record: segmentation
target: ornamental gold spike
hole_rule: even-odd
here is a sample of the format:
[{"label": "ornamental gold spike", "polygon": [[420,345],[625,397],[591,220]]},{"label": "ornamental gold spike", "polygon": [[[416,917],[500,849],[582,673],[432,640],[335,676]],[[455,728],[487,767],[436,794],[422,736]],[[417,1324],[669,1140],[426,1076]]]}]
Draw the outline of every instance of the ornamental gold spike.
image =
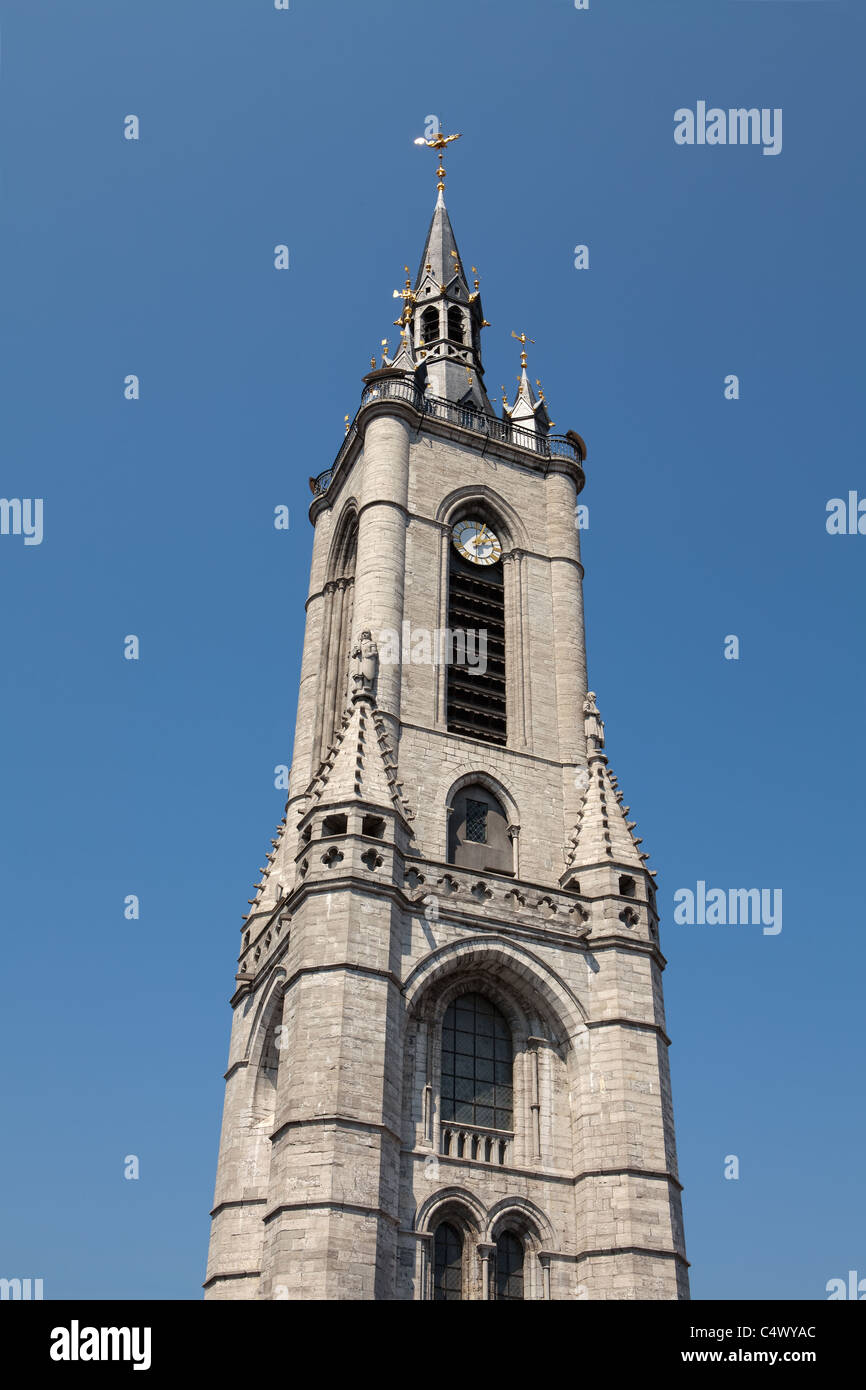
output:
[{"label": "ornamental gold spike", "polygon": [[405,284],[403,290],[394,290],[391,297],[403,299],[403,307],[400,317],[394,322],[396,326],[405,326],[409,323],[412,313],[412,308],[416,300],[416,296],[411,287],[411,279],[409,267],[404,264],[404,269],[406,276]]},{"label": "ornamental gold spike", "polygon": [[443,154],[446,147],[454,141],[462,137],[460,133],[445,136],[439,131],[434,138],[419,137],[413,142],[417,145],[423,145],[438,151],[439,157],[439,163],[436,171],[438,180],[437,187],[438,191],[444,191],[444,180],[446,176],[443,160]]}]

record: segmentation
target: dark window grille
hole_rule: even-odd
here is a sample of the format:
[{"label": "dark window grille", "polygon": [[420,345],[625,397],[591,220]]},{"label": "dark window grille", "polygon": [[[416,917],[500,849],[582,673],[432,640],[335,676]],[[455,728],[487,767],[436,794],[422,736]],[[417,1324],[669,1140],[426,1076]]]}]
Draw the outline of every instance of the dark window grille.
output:
[{"label": "dark window grille", "polygon": [[513,1103],[513,1050],[510,1030],[504,1017],[488,999],[478,994],[467,994],[454,1001],[446,1011],[442,1032],[441,1120],[507,1131],[512,1129]]},{"label": "dark window grille", "polygon": [[486,804],[475,800],[467,799],[466,806],[466,822],[465,839],[482,844],[487,842],[487,818],[488,808]]},{"label": "dark window grille", "polygon": [[437,1228],[434,1239],[434,1301],[460,1301],[462,1297],[462,1239],[459,1232],[448,1223],[441,1223]]},{"label": "dark window grille", "polygon": [[462,312],[457,306],[449,307],[447,316],[448,330],[448,339],[459,344],[464,344],[464,321]]},{"label": "dark window grille", "polygon": [[[452,633],[463,632],[472,635],[464,641],[464,654],[473,660],[451,661],[447,668],[447,726],[449,731],[503,746],[506,742],[505,628],[502,563],[481,567],[463,559],[452,544],[450,559],[448,615],[448,626]],[[482,672],[480,658],[482,635],[486,646],[486,669]]]},{"label": "dark window grille", "polygon": [[524,1301],[524,1285],[523,1270],[524,1254],[522,1242],[511,1232],[505,1231],[498,1239],[496,1243],[495,1272],[495,1296],[497,1301]]}]

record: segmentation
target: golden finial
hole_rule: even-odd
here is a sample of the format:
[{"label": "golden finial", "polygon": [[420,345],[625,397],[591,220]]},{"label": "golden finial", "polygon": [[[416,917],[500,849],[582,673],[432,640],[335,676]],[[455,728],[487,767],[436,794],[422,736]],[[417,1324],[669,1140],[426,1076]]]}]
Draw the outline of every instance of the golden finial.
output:
[{"label": "golden finial", "polygon": [[403,307],[400,317],[394,322],[395,326],[405,327],[410,321],[412,313],[412,307],[416,301],[416,297],[411,287],[411,279],[409,267],[404,264],[404,269],[406,276],[404,290],[394,290],[391,297],[403,299]]},{"label": "golden finial", "polygon": [[[348,434],[349,430],[349,416],[347,413],[344,417],[345,433]],[[375,360],[373,360],[372,365],[375,366]]]},{"label": "golden finial", "polygon": [[506,391],[506,387],[504,383],[501,384],[502,398],[502,404],[507,407],[508,401]]},{"label": "golden finial", "polygon": [[371,368],[375,368],[376,366],[376,360],[375,356],[371,356],[370,362]]},{"label": "golden finial", "polygon": [[471,303],[478,298],[480,281],[479,281],[477,267],[473,266],[471,269],[474,277],[474,292],[469,294],[469,302]]},{"label": "golden finial", "polygon": [[511,336],[522,343],[521,359],[521,366],[524,370],[527,365],[527,359],[526,346],[527,342],[535,344],[535,340],[529,339],[525,333],[519,334],[512,330]]},{"label": "golden finial", "polygon": [[542,402],[545,400],[544,393],[539,379],[536,379],[536,385],[539,391],[539,397]]},{"label": "golden finial", "polygon": [[443,162],[443,152],[448,145],[457,139],[461,138],[461,134],[457,133],[446,137],[439,131],[434,138],[430,139],[423,137],[416,138],[414,142],[417,146],[424,145],[439,152],[439,162],[437,170],[438,183],[436,188],[440,191],[444,191],[444,181],[446,174]]}]

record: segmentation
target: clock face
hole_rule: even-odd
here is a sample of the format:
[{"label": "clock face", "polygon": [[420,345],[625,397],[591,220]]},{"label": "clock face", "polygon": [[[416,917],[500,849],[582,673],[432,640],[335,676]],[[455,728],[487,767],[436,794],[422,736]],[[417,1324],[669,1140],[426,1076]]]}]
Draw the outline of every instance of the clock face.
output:
[{"label": "clock face", "polygon": [[491,565],[497,563],[501,557],[501,545],[496,535],[486,523],[477,519],[468,519],[459,522],[454,526],[452,534],[455,547],[464,558],[478,565]]}]

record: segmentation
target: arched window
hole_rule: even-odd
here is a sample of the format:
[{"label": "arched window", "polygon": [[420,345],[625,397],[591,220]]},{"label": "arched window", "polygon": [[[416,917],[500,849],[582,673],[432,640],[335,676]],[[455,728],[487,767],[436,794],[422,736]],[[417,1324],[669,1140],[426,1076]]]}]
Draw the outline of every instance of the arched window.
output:
[{"label": "arched window", "polygon": [[434,341],[439,338],[439,312],[438,307],[431,305],[424,310],[422,316],[422,326],[421,337],[422,343],[426,343]]},{"label": "arched window", "polygon": [[455,1227],[445,1221],[437,1227],[434,1238],[434,1264],[433,1295],[434,1301],[462,1301],[462,1267],[463,1243],[461,1234]]},{"label": "arched window", "polygon": [[512,840],[508,832],[508,819],[497,797],[479,782],[461,787],[453,797],[448,814],[448,863],[479,870],[507,874],[513,873],[514,859]]},{"label": "arched window", "polygon": [[476,564],[466,560],[451,543],[449,562],[448,629],[452,635],[446,679],[447,726],[449,731],[496,744],[506,744],[505,610],[502,562]]},{"label": "arched window", "polygon": [[503,1231],[496,1241],[495,1264],[495,1297],[497,1301],[524,1301],[524,1277],[523,1273],[524,1253],[523,1245],[519,1238],[510,1231]]},{"label": "arched window", "polygon": [[354,581],[358,532],[357,515],[351,507],[341,518],[329,564],[329,580],[325,587],[325,603],[322,627],[321,683],[317,702],[313,756],[318,759],[324,757],[338,727],[348,699],[351,641],[354,599]]},{"label": "arched window", "polygon": [[453,305],[449,307],[447,317],[448,331],[447,336],[450,341],[462,344],[465,342],[464,330],[464,320],[462,311],[458,306]]},{"label": "arched window", "polygon": [[513,1047],[510,1029],[505,1018],[490,1000],[476,992],[459,996],[448,1006],[443,1021],[441,1059],[441,1114],[443,1130],[443,1150],[460,1157],[498,1163],[505,1161],[496,1141],[473,1133],[473,1129],[496,1130],[510,1137],[513,1127]]}]

